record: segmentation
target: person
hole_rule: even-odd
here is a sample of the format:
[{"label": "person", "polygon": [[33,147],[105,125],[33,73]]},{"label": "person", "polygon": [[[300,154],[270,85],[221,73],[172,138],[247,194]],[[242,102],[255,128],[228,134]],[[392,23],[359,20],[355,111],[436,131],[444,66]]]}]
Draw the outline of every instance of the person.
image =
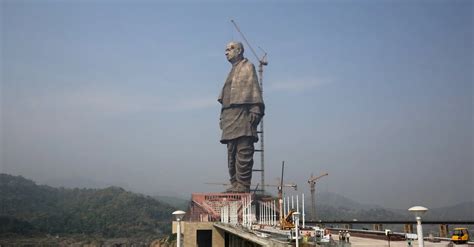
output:
[{"label": "person", "polygon": [[258,142],[257,127],[264,114],[264,104],[254,65],[243,56],[244,50],[242,43],[238,42],[230,42],[226,47],[225,54],[228,61],[232,64],[232,68],[228,75],[218,100],[222,104],[220,119],[220,126],[222,133],[220,142],[227,145],[228,163],[228,167],[231,185],[225,192],[249,193],[250,189],[252,175],[254,147],[254,143]]},{"label": "person", "polygon": [[349,241],[350,235],[349,231],[346,231],[345,237],[345,241],[347,242],[351,242]]}]

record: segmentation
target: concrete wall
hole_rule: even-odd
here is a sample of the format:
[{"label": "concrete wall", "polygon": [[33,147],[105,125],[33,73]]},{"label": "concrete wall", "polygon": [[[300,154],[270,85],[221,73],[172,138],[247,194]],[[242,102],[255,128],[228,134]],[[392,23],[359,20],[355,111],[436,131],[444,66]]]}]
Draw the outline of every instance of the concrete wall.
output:
[{"label": "concrete wall", "polygon": [[[213,222],[181,222],[181,230],[183,234],[183,246],[188,247],[197,247],[197,230],[212,230],[212,247],[221,247],[225,246],[225,238],[227,232],[229,246],[234,247],[248,246],[255,247],[259,247],[263,246],[268,247],[287,247],[288,243],[284,241],[278,241],[274,239],[256,237],[256,235],[243,230],[239,227],[234,227]],[[176,220],[173,224],[172,232],[176,234],[177,224]]]},{"label": "concrete wall", "polygon": [[[214,222],[191,222],[181,221],[181,229],[183,236],[183,246],[190,247],[197,247],[197,230],[212,230],[212,246],[219,247],[224,246],[225,242],[224,233],[222,230],[213,227]],[[173,220],[172,233],[177,233],[177,222]]]}]

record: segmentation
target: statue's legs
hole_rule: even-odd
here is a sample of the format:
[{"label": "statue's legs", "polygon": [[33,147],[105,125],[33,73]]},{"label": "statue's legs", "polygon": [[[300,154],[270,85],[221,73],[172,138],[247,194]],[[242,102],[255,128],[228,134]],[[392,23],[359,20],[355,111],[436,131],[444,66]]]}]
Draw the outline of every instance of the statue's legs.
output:
[{"label": "statue's legs", "polygon": [[228,167],[231,185],[232,186],[227,189],[227,192],[235,192],[237,184],[236,173],[236,153],[237,149],[236,140],[232,140],[227,143],[228,155]]},{"label": "statue's legs", "polygon": [[232,140],[227,143],[228,155],[228,165],[229,173],[230,177],[231,187],[227,189],[227,192],[249,192],[251,183],[252,175],[253,161],[254,147],[253,137],[241,137],[236,139]]},{"label": "statue's legs", "polygon": [[233,186],[236,192],[249,192],[251,183],[252,175],[253,162],[254,146],[253,137],[241,137],[236,139],[229,142],[228,145],[229,156],[228,159],[230,179],[231,183],[236,186]]},{"label": "statue's legs", "polygon": [[243,185],[246,191],[244,192],[249,192],[251,183],[253,163],[254,145],[253,138],[249,137],[242,137],[238,139],[237,151],[236,158],[236,170],[237,170],[236,174],[237,180],[240,185]]}]

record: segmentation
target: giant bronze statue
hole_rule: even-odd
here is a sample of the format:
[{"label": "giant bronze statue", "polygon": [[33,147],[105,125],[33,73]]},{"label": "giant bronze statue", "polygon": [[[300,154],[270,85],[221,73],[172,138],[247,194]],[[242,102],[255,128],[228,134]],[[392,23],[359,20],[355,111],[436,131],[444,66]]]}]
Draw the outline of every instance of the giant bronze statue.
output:
[{"label": "giant bronze statue", "polygon": [[258,142],[257,127],[264,114],[264,104],[260,87],[254,65],[243,56],[244,50],[242,43],[238,42],[230,42],[226,47],[225,54],[228,61],[232,64],[232,68],[228,75],[218,100],[222,105],[220,119],[220,127],[222,130],[221,143],[227,144],[228,160],[228,166],[231,185],[226,192],[249,192],[251,183],[253,162],[254,147],[254,143]]}]

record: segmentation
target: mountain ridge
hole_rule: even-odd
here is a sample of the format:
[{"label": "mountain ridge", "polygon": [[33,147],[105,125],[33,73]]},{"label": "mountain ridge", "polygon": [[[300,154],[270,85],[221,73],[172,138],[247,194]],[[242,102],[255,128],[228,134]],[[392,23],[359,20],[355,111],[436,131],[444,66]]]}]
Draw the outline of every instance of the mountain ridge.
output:
[{"label": "mountain ridge", "polygon": [[0,200],[3,204],[0,213],[0,234],[16,228],[15,226],[23,224],[32,226],[31,232],[40,232],[54,234],[95,234],[110,237],[146,236],[150,237],[163,236],[170,233],[170,223],[172,219],[171,213],[176,209],[149,196],[133,193],[118,187],[109,187],[102,189],[77,189],[55,188],[45,185],[38,185],[32,181],[19,176],[14,176],[6,174],[0,174]]}]

